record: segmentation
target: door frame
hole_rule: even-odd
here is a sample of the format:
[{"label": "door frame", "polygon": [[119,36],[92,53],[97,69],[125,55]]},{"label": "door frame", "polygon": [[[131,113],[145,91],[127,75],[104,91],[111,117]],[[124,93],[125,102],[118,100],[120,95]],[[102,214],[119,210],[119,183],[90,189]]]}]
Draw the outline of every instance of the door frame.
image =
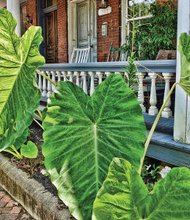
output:
[{"label": "door frame", "polygon": [[[68,18],[68,54],[69,60],[70,60],[72,52],[74,47],[77,47],[77,41],[78,43],[77,34],[77,3],[80,3],[87,0],[76,0],[70,1],[72,0],[67,0],[67,4]],[[92,20],[90,16],[91,16],[89,12],[89,29],[91,29],[91,25],[92,25],[90,21]],[[96,35],[97,37],[97,18],[96,16],[95,25]],[[95,4],[95,12],[96,10],[97,4]],[[90,41],[90,36],[89,38],[89,43]],[[93,0],[89,0],[89,2],[91,1]]]}]

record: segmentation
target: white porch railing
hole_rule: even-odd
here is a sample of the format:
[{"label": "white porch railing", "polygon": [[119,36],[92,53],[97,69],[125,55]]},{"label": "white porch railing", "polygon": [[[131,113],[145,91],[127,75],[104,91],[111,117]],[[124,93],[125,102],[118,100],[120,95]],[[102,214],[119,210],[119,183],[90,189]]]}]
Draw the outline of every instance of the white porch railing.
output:
[{"label": "white porch railing", "polygon": [[[157,99],[158,101],[158,93],[160,90],[163,91],[163,95],[159,99],[163,102],[169,91],[171,82],[175,81],[175,74],[176,64],[175,60],[161,60],[157,61],[141,61],[137,62],[138,70],[137,78],[138,80],[138,100],[143,112],[148,112],[149,115],[156,115],[158,112]],[[81,87],[85,93],[92,95],[94,91],[96,86],[100,84],[104,79],[112,73],[122,74],[123,76],[127,78],[127,74],[125,68],[128,62],[111,62],[105,63],[97,63],[75,64],[47,64],[40,68],[39,70],[46,75],[56,82],[63,81],[67,80],[72,82]],[[41,91],[43,99],[47,99],[56,88],[48,81],[43,77],[39,75],[38,78],[38,85]],[[167,118],[172,116],[171,103],[171,98],[162,112],[162,116]]]}]

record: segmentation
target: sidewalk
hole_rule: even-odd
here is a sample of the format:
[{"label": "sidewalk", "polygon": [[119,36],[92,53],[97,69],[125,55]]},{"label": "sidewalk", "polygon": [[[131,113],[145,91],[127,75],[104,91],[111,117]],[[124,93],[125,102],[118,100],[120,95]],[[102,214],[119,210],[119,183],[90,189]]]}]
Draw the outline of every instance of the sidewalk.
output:
[{"label": "sidewalk", "polygon": [[15,201],[0,187],[0,220],[34,220],[22,207],[22,206]]}]

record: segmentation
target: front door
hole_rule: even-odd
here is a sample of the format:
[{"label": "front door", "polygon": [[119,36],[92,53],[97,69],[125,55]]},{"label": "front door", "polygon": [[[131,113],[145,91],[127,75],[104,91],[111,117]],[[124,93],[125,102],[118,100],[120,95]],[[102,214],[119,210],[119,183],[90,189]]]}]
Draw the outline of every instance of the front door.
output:
[{"label": "front door", "polygon": [[91,47],[91,50],[90,61],[93,62],[97,61],[97,43],[96,20],[96,1],[94,0],[87,0],[77,3],[76,8],[76,15],[77,23],[76,21],[77,29],[77,47],[80,48]]},{"label": "front door", "polygon": [[45,33],[46,57],[46,62],[49,63],[57,63],[57,53],[58,49],[57,40],[58,37],[57,32],[57,11],[53,11],[46,14],[45,15]]}]

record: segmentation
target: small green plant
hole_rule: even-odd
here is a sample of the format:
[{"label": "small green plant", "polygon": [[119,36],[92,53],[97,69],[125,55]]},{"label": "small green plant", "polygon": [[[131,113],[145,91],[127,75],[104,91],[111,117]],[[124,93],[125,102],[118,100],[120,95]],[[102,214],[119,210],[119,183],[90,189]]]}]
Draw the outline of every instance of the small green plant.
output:
[{"label": "small green plant", "polygon": [[155,182],[157,182],[160,178],[160,166],[155,164],[147,164],[149,165],[143,164],[142,172],[142,176],[143,180],[145,183],[149,191],[151,191],[153,189]]},{"label": "small green plant", "polygon": [[28,141],[27,144],[22,144],[21,146],[17,147],[16,147],[13,145],[10,147],[4,150],[4,152],[7,152],[13,155],[14,156],[18,159],[23,159],[23,157],[29,158],[33,159],[31,158],[36,158],[38,155],[38,149],[36,145],[36,144],[31,141]]}]

